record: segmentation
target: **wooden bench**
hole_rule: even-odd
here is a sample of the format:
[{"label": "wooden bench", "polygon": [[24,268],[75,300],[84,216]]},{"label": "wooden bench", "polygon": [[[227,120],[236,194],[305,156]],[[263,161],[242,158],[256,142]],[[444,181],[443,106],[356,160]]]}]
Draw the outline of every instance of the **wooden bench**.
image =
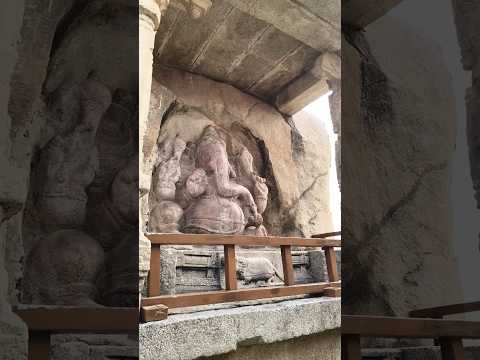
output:
[{"label": "wooden bench", "polygon": [[[337,269],[336,258],[334,247],[341,247],[341,240],[328,238],[323,233],[313,238],[275,237],[262,237],[239,235],[182,234],[145,234],[151,243],[151,252],[148,297],[141,299],[142,313],[146,314],[156,305],[161,305],[170,308],[174,308],[230,302],[309,294],[323,294],[329,296],[340,296],[341,290],[341,284]],[[165,245],[195,245],[224,246],[224,258],[226,290],[170,295],[160,295],[160,247]],[[284,277],[285,286],[280,286],[243,289],[237,289],[235,245],[280,247]],[[328,281],[320,283],[300,284],[295,284],[292,257],[292,246],[305,247],[320,247],[325,251],[325,255],[328,275]],[[327,236],[339,235],[339,233],[331,233]],[[160,320],[159,318],[149,317],[153,320]]]},{"label": "wooden bench", "polygon": [[360,338],[366,337],[409,338],[424,338],[439,339],[441,350],[443,360],[461,360],[465,359],[462,339],[480,339],[480,322],[417,318],[400,318],[390,317],[368,316],[342,315],[342,360],[361,360],[361,355]]},{"label": "wooden bench", "polygon": [[100,307],[96,308],[88,307],[37,307],[29,306],[28,308],[14,309],[15,313],[27,324],[28,330],[28,360],[45,360],[49,359],[51,339],[51,334],[92,333],[115,334],[138,334],[138,329],[139,315],[138,308],[116,308]]}]

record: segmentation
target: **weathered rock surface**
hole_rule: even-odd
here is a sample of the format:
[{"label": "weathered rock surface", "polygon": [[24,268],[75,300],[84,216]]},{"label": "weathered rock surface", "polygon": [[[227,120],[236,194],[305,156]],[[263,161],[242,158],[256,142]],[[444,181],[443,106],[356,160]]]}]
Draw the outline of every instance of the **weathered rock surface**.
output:
[{"label": "weathered rock surface", "polygon": [[[87,235],[84,227],[91,209],[100,204],[115,174],[126,165],[117,158],[127,159],[136,152],[136,122],[130,122],[135,103],[138,80],[137,52],[132,55],[128,36],[137,34],[138,11],[136,5],[117,2],[102,3],[79,1],[49,1],[28,0],[8,3],[1,21],[8,36],[1,54],[6,54],[0,96],[2,127],[0,146],[0,164],[3,170],[0,179],[0,259],[4,258],[6,248],[7,262],[0,261],[0,280],[2,292],[0,296],[0,344],[2,358],[26,358],[26,326],[13,316],[4,302],[3,289],[8,289],[10,302],[16,304],[22,297],[23,286],[29,280],[49,281],[53,293],[71,292],[55,280],[67,285],[77,280],[78,288],[92,289],[92,282],[96,279],[91,272],[85,284],[83,276],[87,267],[99,269],[104,252],[98,243]],[[37,265],[47,265],[42,269],[29,269],[35,273],[30,279],[25,279],[25,258],[36,256],[28,252],[38,244],[39,239],[47,240],[38,252]],[[41,153],[46,154],[55,141],[69,144],[42,160]],[[37,202],[31,201],[34,193],[48,195]],[[59,358],[70,358],[65,343]],[[3,267],[4,262],[10,277],[8,287]],[[43,217],[32,216],[35,205]],[[32,171],[32,167],[46,170],[41,174]],[[67,232],[58,238],[58,230]],[[95,343],[88,350],[95,353]],[[104,122],[100,120],[108,107]],[[97,85],[89,81],[96,77]],[[79,132],[71,137],[74,128]],[[135,207],[134,222],[138,212]],[[135,278],[139,274],[135,266]],[[126,203],[123,197],[119,202]]]},{"label": "weathered rock surface", "polygon": [[344,74],[343,101],[349,104],[343,111],[342,137],[347,145],[342,148],[342,231],[343,249],[342,280],[344,284],[343,309],[346,313],[405,315],[410,309],[454,302],[460,299],[457,265],[454,257],[449,195],[449,168],[454,146],[455,105],[448,73],[437,48],[401,24],[387,18],[370,26],[365,37],[357,33],[349,37],[356,47],[344,41],[342,66]]},{"label": "weathered rock surface", "polygon": [[10,231],[8,230],[9,224],[17,221],[23,202],[26,197],[26,185],[23,190],[16,180],[17,176],[22,173],[11,160],[11,152],[12,142],[10,137],[12,128],[12,119],[8,112],[8,105],[11,94],[10,81],[14,71],[19,49],[18,42],[21,35],[21,26],[25,2],[20,0],[3,4],[3,9],[0,15],[0,22],[2,26],[2,32],[3,40],[0,44],[0,51],[2,55],[2,70],[0,74],[0,129],[0,166],[2,170],[0,176],[0,347],[2,360],[27,359],[27,329],[17,316],[12,313],[10,295],[12,293],[13,273],[19,274],[19,268],[14,272],[8,260],[6,249],[13,248],[8,245],[11,240],[8,235]]},{"label": "weathered rock surface", "polygon": [[469,148],[470,164],[471,175],[473,183],[474,196],[477,202],[477,208],[480,208],[480,102],[480,31],[478,27],[478,18],[480,15],[480,3],[468,0],[460,0],[458,1],[452,1],[454,10],[457,30],[457,34],[462,54],[462,61],[464,70],[471,72],[471,87],[467,89],[466,103],[467,111],[467,140]]},{"label": "weathered rock surface", "polygon": [[[336,334],[325,339],[325,347],[329,349],[331,357],[326,359],[340,359],[339,335],[331,331],[339,329],[341,320],[340,311],[340,300],[328,298],[312,298],[308,299],[294,300],[271,304],[200,312],[200,313],[172,315],[167,319],[160,322],[153,322],[140,325],[140,358],[147,360],[153,359],[172,360],[186,360],[222,354],[237,350],[241,351],[243,346],[271,344],[294,339],[309,335]],[[294,359],[292,356],[284,359]],[[322,341],[321,335],[317,340]],[[258,351],[263,348],[259,346]]]}]

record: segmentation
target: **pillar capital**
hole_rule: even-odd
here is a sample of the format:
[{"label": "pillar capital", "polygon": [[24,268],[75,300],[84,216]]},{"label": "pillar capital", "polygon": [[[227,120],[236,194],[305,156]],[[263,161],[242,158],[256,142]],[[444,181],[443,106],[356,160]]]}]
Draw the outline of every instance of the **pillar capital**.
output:
[{"label": "pillar capital", "polygon": [[195,19],[205,15],[210,8],[212,4],[211,0],[171,0],[171,6],[186,12],[190,16]]},{"label": "pillar capital", "polygon": [[156,31],[160,25],[161,15],[163,11],[165,11],[170,1],[171,0],[139,0],[139,14],[140,18],[145,17],[151,21],[154,31]]}]

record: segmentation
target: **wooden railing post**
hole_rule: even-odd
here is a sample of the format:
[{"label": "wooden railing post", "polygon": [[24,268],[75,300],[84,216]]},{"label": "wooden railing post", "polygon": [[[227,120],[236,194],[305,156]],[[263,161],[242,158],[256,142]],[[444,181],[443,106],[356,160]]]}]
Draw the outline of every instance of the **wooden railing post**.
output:
[{"label": "wooden railing post", "polygon": [[356,335],[342,335],[341,344],[341,360],[361,360],[360,336]]},{"label": "wooden railing post", "polygon": [[292,256],[291,251],[291,246],[289,245],[282,245],[281,248],[282,265],[283,267],[284,282],[286,286],[294,285],[295,281],[294,279],[293,264]]},{"label": "wooden railing post", "polygon": [[46,331],[29,331],[28,350],[28,360],[49,360],[50,350],[50,333]]},{"label": "wooden railing post", "polygon": [[440,338],[440,343],[442,356],[442,360],[465,360],[464,347],[463,349],[462,339],[458,338]]},{"label": "wooden railing post", "polygon": [[329,246],[325,247],[323,247],[325,254],[326,265],[327,265],[328,278],[330,282],[336,282],[340,280],[337,269],[337,264],[335,251],[333,247]]},{"label": "wooden railing post", "polygon": [[148,293],[150,297],[155,296],[160,296],[160,245],[156,244],[152,244],[151,247],[150,268],[149,277],[149,286]]},{"label": "wooden railing post", "polygon": [[235,245],[224,245],[224,258],[225,274],[226,290],[237,290],[236,262],[235,251]]}]

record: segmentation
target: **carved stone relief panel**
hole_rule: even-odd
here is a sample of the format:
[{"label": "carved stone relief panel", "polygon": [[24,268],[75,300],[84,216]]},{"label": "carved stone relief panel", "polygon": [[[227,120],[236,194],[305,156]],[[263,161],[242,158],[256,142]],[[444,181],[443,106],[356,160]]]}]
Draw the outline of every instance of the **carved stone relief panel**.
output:
[{"label": "carved stone relief panel", "polygon": [[149,232],[172,232],[226,234],[249,234],[264,236],[268,233],[263,225],[262,214],[267,205],[268,195],[268,187],[265,179],[258,175],[253,166],[253,158],[246,147],[219,127],[207,124],[196,137],[184,140],[181,133],[175,137],[167,136],[159,142],[157,160],[152,176],[152,187],[150,193],[150,201]]}]

